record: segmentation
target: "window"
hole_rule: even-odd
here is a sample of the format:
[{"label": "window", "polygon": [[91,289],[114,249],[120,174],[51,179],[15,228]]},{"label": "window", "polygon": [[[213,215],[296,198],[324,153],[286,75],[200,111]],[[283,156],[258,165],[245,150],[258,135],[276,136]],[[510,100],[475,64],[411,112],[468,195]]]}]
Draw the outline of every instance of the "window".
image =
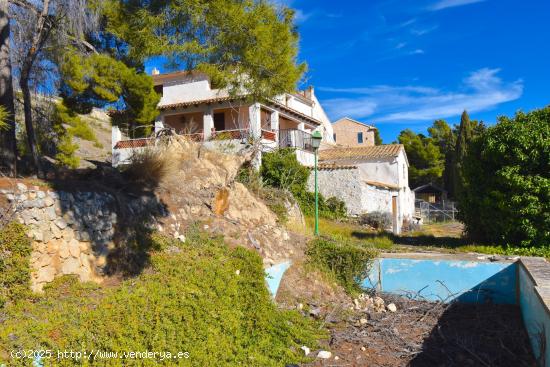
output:
[{"label": "window", "polygon": [[333,137],[334,142],[336,142],[336,135],[334,132]]},{"label": "window", "polygon": [[363,133],[361,132],[360,131],[357,135],[358,143],[361,144],[363,143]]}]

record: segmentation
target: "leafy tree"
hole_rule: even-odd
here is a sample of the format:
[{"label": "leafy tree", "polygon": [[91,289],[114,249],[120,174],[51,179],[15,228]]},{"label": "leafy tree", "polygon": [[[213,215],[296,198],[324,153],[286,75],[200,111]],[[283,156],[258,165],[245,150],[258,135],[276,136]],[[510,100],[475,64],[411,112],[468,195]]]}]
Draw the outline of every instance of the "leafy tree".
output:
[{"label": "leafy tree", "polygon": [[294,12],[285,8],[279,11],[272,3],[265,1],[241,0],[187,0],[151,1],[139,0],[133,1],[109,0],[105,6],[108,22],[107,31],[115,37],[126,42],[128,59],[141,61],[148,57],[162,55],[168,59],[167,66],[173,69],[199,70],[207,73],[216,87],[226,87],[233,93],[238,94],[247,91],[252,98],[272,97],[277,94],[294,90],[297,82],[305,70],[305,64],[296,64],[298,38],[293,22]]},{"label": "leafy tree", "polygon": [[383,142],[378,129],[375,129],[374,132],[374,139],[375,145],[382,145],[383,143]]},{"label": "leafy tree", "polygon": [[398,137],[399,144],[403,144],[410,164],[409,173],[409,182],[412,187],[416,187],[429,182],[439,183],[441,179],[444,167],[444,163],[443,156],[437,143],[432,139],[421,134],[415,134],[410,128],[402,131]]},{"label": "leafy tree", "polygon": [[470,149],[466,152],[462,170],[464,182],[462,193],[459,197],[459,214],[466,227],[467,232],[473,239],[495,243],[502,243],[514,246],[550,246],[550,107],[526,113],[520,112],[513,118],[501,117],[496,125],[487,129],[473,141]]}]

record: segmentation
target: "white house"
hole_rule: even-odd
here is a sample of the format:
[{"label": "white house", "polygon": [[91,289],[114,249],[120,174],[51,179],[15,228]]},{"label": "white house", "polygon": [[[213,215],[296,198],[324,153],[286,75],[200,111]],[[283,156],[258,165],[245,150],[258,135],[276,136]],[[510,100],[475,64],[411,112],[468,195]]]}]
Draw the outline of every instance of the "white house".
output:
[{"label": "white house", "polygon": [[[391,214],[393,225],[393,232],[397,234],[401,232],[404,223],[411,221],[414,214],[414,193],[410,189],[408,183],[408,161],[403,145],[397,144],[350,148],[335,148],[320,151],[318,176],[319,192],[326,197],[336,197],[344,201],[350,215],[355,216],[371,212],[385,212]],[[314,183],[312,174],[308,183],[312,191]]]},{"label": "white house", "polygon": [[[158,107],[160,113],[155,124],[155,132],[168,127],[178,134],[185,135],[196,141],[213,142],[220,140],[233,140],[243,142],[251,140],[261,141],[262,150],[268,151],[278,147],[295,147],[298,160],[304,165],[313,166],[313,151],[311,143],[311,135],[313,131],[320,131],[323,135],[323,141],[330,146],[334,144],[332,125],[317,98],[312,87],[302,91],[280,95],[265,102],[248,102],[241,96],[230,96],[227,90],[214,88],[208,76],[199,72],[180,71],[166,74],[153,73],[155,89],[162,96]],[[114,126],[113,131],[113,166],[126,163],[132,151],[153,143],[155,138],[143,139],[123,139],[121,132]]]}]

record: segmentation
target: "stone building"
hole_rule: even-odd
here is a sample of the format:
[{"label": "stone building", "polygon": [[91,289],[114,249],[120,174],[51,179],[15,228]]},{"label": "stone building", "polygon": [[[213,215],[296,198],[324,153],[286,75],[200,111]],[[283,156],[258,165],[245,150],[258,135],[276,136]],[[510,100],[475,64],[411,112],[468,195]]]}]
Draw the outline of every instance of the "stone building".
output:
[{"label": "stone building", "polygon": [[[358,148],[337,148],[320,151],[320,162],[318,176],[319,192],[326,197],[335,197],[345,202],[349,215],[358,216],[365,213],[378,212],[388,213],[392,216],[393,232],[397,234],[401,232],[404,223],[411,220],[414,213],[414,193],[410,189],[408,183],[408,160],[403,146],[399,144],[393,144]],[[310,190],[313,191],[314,183],[314,176],[310,175],[308,185]]]},{"label": "stone building", "polygon": [[341,146],[356,147],[375,146],[375,133],[376,127],[362,123],[348,117],[345,117],[332,124],[334,135],[333,133],[333,138],[336,144]]}]

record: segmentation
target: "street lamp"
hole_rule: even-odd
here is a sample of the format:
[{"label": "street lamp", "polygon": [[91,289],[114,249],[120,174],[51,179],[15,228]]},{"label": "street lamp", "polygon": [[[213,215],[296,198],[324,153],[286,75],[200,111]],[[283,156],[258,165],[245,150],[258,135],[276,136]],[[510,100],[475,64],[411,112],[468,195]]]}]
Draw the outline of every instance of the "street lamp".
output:
[{"label": "street lamp", "polygon": [[318,187],[317,170],[318,152],[320,144],[322,140],[322,136],[319,131],[315,131],[312,135],[312,146],[314,150],[314,169],[315,191],[315,226],[314,233],[316,236],[319,235],[319,224],[318,201]]}]

